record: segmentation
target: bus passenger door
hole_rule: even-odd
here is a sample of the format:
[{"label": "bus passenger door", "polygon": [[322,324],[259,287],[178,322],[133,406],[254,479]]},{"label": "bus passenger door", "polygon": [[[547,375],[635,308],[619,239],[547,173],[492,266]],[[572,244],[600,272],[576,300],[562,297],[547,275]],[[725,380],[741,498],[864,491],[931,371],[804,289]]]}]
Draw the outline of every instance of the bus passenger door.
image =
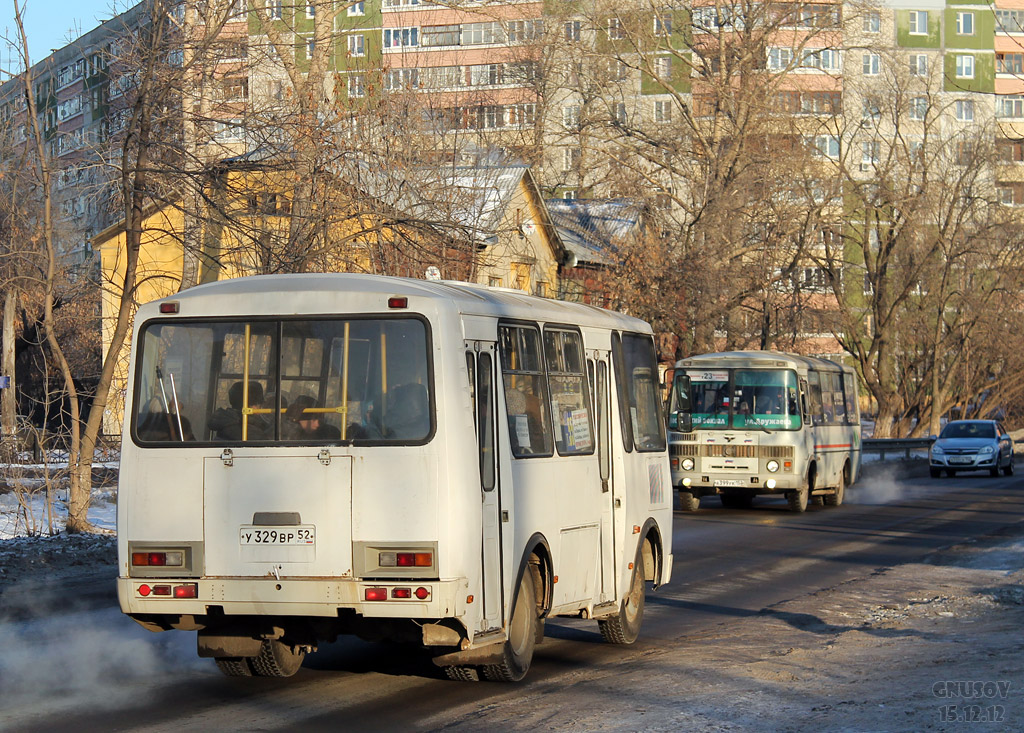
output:
[{"label": "bus passenger door", "polygon": [[467,363],[473,386],[481,495],[481,563],[481,585],[482,599],[479,632],[502,627],[502,580],[500,499],[496,457],[495,402],[495,343],[483,341],[467,342]]},{"label": "bus passenger door", "polygon": [[612,483],[611,460],[610,398],[609,387],[609,356],[607,352],[594,352],[595,359],[593,363],[596,367],[592,384],[594,399],[594,410],[597,444],[601,498],[600,545],[600,561],[601,577],[599,602],[614,602],[618,597],[616,590],[614,520],[614,493]]}]

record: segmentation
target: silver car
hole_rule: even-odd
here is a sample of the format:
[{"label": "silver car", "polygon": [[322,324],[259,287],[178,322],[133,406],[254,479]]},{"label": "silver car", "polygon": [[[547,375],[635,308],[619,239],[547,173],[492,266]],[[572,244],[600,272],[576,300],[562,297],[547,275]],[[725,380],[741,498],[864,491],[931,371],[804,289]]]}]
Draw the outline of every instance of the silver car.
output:
[{"label": "silver car", "polygon": [[1001,468],[1007,477],[1014,472],[1014,444],[1012,439],[996,420],[956,420],[947,423],[935,440],[929,450],[930,473],[933,478],[938,478],[944,470],[949,476],[954,476],[958,471],[977,470],[988,470],[991,476],[998,476]]}]

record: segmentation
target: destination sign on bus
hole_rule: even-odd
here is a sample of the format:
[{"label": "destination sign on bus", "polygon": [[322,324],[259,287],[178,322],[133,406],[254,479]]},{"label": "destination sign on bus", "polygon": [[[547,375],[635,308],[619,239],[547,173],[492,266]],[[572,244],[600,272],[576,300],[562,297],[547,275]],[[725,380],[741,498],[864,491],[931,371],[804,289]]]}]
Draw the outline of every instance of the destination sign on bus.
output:
[{"label": "destination sign on bus", "polygon": [[727,382],[729,378],[728,371],[688,371],[687,374],[692,382]]}]

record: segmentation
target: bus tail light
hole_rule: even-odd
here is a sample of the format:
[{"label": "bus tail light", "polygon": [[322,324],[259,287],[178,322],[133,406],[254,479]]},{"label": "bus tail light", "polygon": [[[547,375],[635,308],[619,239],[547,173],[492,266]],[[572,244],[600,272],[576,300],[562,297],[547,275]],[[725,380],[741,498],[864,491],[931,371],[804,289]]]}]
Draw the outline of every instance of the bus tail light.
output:
[{"label": "bus tail light", "polygon": [[173,587],[173,598],[198,598],[198,584],[194,583],[190,583],[188,584],[178,585]]},{"label": "bus tail light", "polygon": [[407,587],[397,587],[392,589],[391,593],[391,597],[397,599],[408,599],[412,597],[412,590]]},{"label": "bus tail light", "polygon": [[380,567],[433,567],[433,552],[401,552],[387,551],[379,553],[379,563]]},{"label": "bus tail light", "polygon": [[379,587],[367,587],[365,591],[364,597],[366,601],[386,601],[388,597],[388,593],[387,588]]},{"label": "bus tail light", "polygon": [[182,567],[184,563],[184,553],[180,551],[160,551],[158,552],[132,552],[131,557],[132,565],[139,567]]}]

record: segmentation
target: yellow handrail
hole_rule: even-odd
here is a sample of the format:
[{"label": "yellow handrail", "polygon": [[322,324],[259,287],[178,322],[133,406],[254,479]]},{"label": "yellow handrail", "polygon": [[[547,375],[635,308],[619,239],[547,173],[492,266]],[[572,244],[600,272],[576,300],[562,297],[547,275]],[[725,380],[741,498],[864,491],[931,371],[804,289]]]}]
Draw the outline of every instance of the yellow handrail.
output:
[{"label": "yellow handrail", "polygon": [[244,351],[243,378],[242,434],[242,441],[247,441],[247,420],[250,409],[248,405],[249,372],[250,350],[251,324],[245,324]]}]

